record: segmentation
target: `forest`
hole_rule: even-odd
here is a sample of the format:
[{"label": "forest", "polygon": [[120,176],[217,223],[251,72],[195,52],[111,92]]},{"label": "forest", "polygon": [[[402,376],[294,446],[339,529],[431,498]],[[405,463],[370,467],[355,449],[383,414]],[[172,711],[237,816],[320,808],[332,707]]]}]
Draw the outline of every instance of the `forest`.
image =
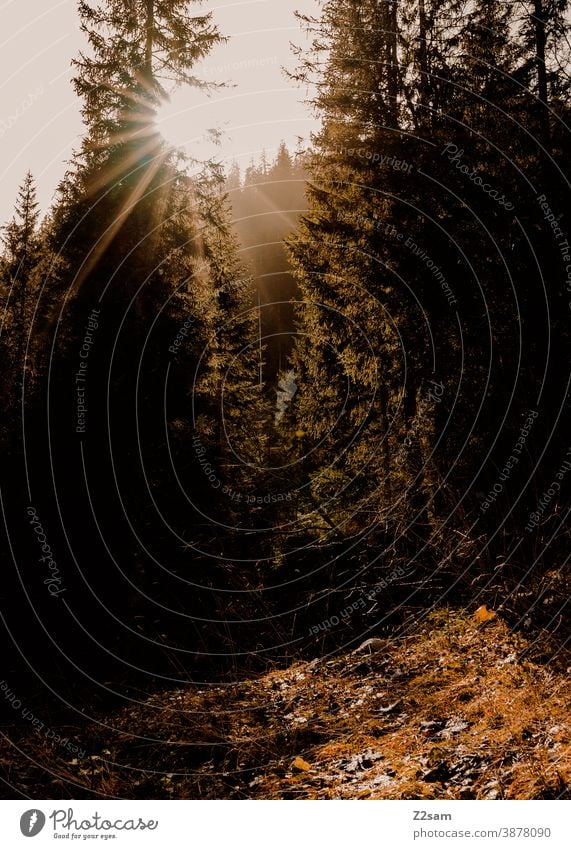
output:
[{"label": "forest", "polygon": [[198,162],[163,138],[155,119],[172,86],[192,86],[208,97],[211,84],[200,79],[200,63],[227,38],[209,12],[186,0],[79,0],[76,8],[86,47],[73,60],[73,90],[82,107],[83,137],[47,211],[40,208],[34,174],[23,174],[12,217],[2,229],[0,280],[2,582],[0,588],[0,798],[371,799],[569,799],[571,774],[568,709],[571,465],[569,382],[571,357],[571,20],[569,0],[320,0],[316,15],[297,13],[301,32],[289,75],[321,125],[297,150],[284,143],[243,167],[214,158]]}]

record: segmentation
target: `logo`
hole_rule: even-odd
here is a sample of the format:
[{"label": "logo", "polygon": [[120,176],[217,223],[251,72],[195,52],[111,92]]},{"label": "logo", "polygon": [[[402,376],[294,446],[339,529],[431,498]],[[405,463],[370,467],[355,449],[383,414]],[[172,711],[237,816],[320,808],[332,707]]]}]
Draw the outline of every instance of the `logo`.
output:
[{"label": "logo", "polygon": [[46,818],[43,812],[37,809],[33,809],[25,812],[20,819],[20,828],[23,835],[27,837],[35,837],[41,832],[46,822]]}]

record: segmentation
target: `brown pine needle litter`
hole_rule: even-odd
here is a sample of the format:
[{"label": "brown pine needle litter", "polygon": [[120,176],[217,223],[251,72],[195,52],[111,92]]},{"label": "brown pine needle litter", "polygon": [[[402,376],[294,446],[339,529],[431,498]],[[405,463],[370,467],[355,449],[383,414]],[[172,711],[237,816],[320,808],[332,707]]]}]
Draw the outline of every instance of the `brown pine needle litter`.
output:
[{"label": "brown pine needle litter", "polygon": [[40,798],[95,798],[430,799],[550,799],[571,797],[570,720],[571,693],[562,654],[553,665],[533,659],[532,648],[520,635],[511,633],[500,616],[482,618],[442,609],[405,637],[389,640],[378,653],[356,656],[353,652],[276,669],[251,681],[226,685],[196,686],[161,693],[79,729],[66,729],[86,750],[85,758],[77,759],[25,728],[4,726],[1,747],[2,777],[14,787]]}]

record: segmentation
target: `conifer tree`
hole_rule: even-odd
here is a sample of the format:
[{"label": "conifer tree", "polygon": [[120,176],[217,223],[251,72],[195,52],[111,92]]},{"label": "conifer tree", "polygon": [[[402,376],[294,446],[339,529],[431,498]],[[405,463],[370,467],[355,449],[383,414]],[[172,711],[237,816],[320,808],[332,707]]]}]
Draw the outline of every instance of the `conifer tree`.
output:
[{"label": "conifer tree", "polygon": [[[377,515],[391,488],[387,450],[390,391],[378,391],[381,373],[385,384],[400,383],[398,372],[391,367],[399,344],[394,322],[398,315],[399,331],[409,357],[401,428],[411,429],[416,410],[419,365],[422,360],[417,333],[407,339],[407,328],[418,327],[417,305],[410,289],[403,291],[398,276],[393,273],[391,259],[393,249],[382,233],[403,215],[398,199],[406,179],[400,171],[379,164],[399,161],[399,170],[408,149],[401,130],[413,121],[403,86],[404,76],[398,46],[402,36],[402,19],[396,16],[397,4],[389,2],[344,3],[328,2],[318,23],[306,22],[315,35],[313,56],[303,61],[299,76],[308,81],[327,50],[325,68],[318,76],[315,106],[324,116],[324,129],[314,138],[314,153],[308,158],[310,210],[290,248],[306,306],[301,361],[312,360],[309,349],[319,348],[318,360],[326,366],[320,373],[319,384],[304,394],[304,381],[300,381],[299,406],[304,405],[304,419],[314,439],[329,429],[326,422],[337,421],[337,445],[349,444],[351,448],[339,458],[341,479],[354,480],[355,497],[362,505],[363,517]],[[335,389],[350,387],[344,406],[335,404],[343,418],[324,416],[320,407]],[[359,470],[367,464],[368,476],[359,478]]]},{"label": "conifer tree", "polygon": [[295,294],[295,285],[287,262],[284,239],[295,230],[299,216],[306,206],[304,194],[305,173],[299,162],[282,142],[278,147],[274,160],[269,162],[266,156],[261,163],[252,163],[246,170],[242,184],[233,170],[225,182],[232,207],[235,229],[242,248],[244,260],[251,268],[261,304],[262,335],[267,342],[263,358],[263,376],[274,392],[279,370],[285,368],[291,345],[291,332],[293,328],[293,309],[290,303]]},{"label": "conifer tree", "polygon": [[88,37],[90,53],[82,52],[74,64],[78,72],[74,82],[75,91],[83,101],[83,119],[89,131],[85,144],[90,150],[99,145],[127,143],[135,133],[143,137],[148,133],[155,109],[167,96],[173,85],[207,86],[194,74],[194,67],[221,39],[210,14],[191,15],[191,6],[196,4],[187,0],[102,0],[95,4],[80,0],[79,9],[82,30]]},{"label": "conifer tree", "polygon": [[[299,80],[315,85],[314,106],[324,120],[308,156],[310,208],[289,248],[301,291],[300,336],[294,358],[300,379],[295,403],[299,425],[311,438],[314,481],[333,462],[338,474],[337,518],[361,513],[362,528],[370,515],[395,517],[395,533],[409,527],[419,552],[447,514],[461,523],[479,515],[474,491],[493,484],[501,458],[508,449],[547,356],[547,338],[536,326],[541,310],[541,276],[530,272],[539,258],[551,302],[563,305],[553,248],[538,231],[537,200],[531,193],[527,175],[544,173],[542,148],[554,151],[548,170],[555,172],[568,139],[547,149],[546,111],[538,109],[535,92],[548,107],[552,92],[565,90],[566,72],[554,62],[565,54],[565,27],[560,14],[567,3],[526,4],[505,4],[448,0],[346,3],[324,2],[320,17],[302,19],[313,39],[313,50],[300,56]],[[560,177],[558,183],[540,181],[559,208],[566,189]],[[552,369],[544,391],[557,392],[558,378]],[[567,109],[559,102],[559,115],[548,118],[551,133]],[[566,332],[560,326],[551,342],[561,346]],[[362,425],[356,442],[351,441],[356,424]],[[458,510],[459,493],[469,493]],[[484,411],[475,415],[475,398]],[[513,219],[517,198],[519,223]],[[548,88],[542,71],[544,54]]]},{"label": "conifer tree", "polygon": [[[86,137],[64,181],[50,219],[49,244],[66,265],[66,295],[51,326],[56,338],[47,342],[54,352],[45,393],[51,418],[43,430],[50,433],[59,503],[74,517],[82,506],[95,514],[102,534],[114,544],[102,554],[106,569],[87,562],[88,580],[118,615],[131,604],[137,581],[167,604],[173,600],[173,580],[157,589],[156,564],[166,559],[172,572],[185,574],[189,613],[195,605],[215,604],[210,593],[201,600],[188,583],[188,571],[203,551],[205,582],[216,564],[208,561],[209,522],[219,518],[228,505],[203,474],[193,439],[198,439],[217,468],[223,442],[222,388],[233,411],[252,403],[252,421],[259,422],[248,357],[239,353],[250,345],[252,322],[239,316],[251,285],[240,267],[219,188],[220,178],[209,164],[199,180],[188,177],[186,160],[162,140],[153,122],[154,112],[171,87],[199,83],[193,66],[221,39],[208,14],[192,17],[190,2],[175,0],[120,3],[110,0],[94,6],[81,1],[78,11],[91,48],[77,60],[76,90],[83,99]],[[255,427],[247,427],[246,454],[254,462],[262,436]],[[90,351],[88,368],[78,376],[78,353],[86,343]],[[79,419],[73,391],[78,380],[87,417]],[[80,486],[83,461],[88,469],[89,495]],[[69,518],[71,544],[79,533],[79,523]],[[84,445],[82,458],[70,449],[70,439]],[[226,369],[234,357],[237,362],[225,383]],[[142,548],[145,556],[135,560],[133,550]],[[225,480],[226,470],[221,466],[219,481]]]},{"label": "conifer tree", "polygon": [[15,214],[11,222],[5,227],[3,239],[5,251],[2,263],[2,275],[11,287],[12,313],[14,324],[13,331],[17,338],[13,340],[16,362],[19,367],[23,366],[23,353],[32,303],[31,281],[32,273],[38,260],[40,245],[38,230],[39,224],[39,207],[36,197],[36,190],[33,176],[29,171],[18,191],[18,196],[15,206]]},{"label": "conifer tree", "polygon": [[[17,439],[17,428],[18,412],[24,400],[22,393],[24,389],[27,398],[33,389],[37,360],[37,351],[32,331],[37,299],[41,284],[41,274],[42,262],[46,257],[39,226],[39,208],[33,176],[29,171],[18,191],[14,217],[5,227],[3,237],[4,252],[0,260],[0,275],[3,291],[3,324],[0,343],[4,365],[3,388],[4,408],[7,414],[5,423],[11,427],[11,438]],[[36,316],[36,328],[40,322],[41,316]]]}]

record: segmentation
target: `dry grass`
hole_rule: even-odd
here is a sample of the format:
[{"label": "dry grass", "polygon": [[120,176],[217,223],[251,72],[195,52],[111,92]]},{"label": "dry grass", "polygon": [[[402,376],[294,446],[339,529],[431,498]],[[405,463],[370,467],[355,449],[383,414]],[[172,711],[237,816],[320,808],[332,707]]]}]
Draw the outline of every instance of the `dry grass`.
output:
[{"label": "dry grass", "polygon": [[19,735],[17,729],[8,730],[2,749],[5,779],[23,791],[48,798],[118,797],[125,798],[374,798],[401,799],[422,798],[529,799],[570,797],[569,709],[571,696],[566,675],[527,659],[527,645],[498,619],[483,625],[452,611],[441,611],[412,636],[389,642],[374,656],[349,655],[295,664],[287,670],[276,670],[251,682],[169,691],[105,719],[106,727],[89,724],[76,737],[89,754],[79,762],[34,736]]}]

